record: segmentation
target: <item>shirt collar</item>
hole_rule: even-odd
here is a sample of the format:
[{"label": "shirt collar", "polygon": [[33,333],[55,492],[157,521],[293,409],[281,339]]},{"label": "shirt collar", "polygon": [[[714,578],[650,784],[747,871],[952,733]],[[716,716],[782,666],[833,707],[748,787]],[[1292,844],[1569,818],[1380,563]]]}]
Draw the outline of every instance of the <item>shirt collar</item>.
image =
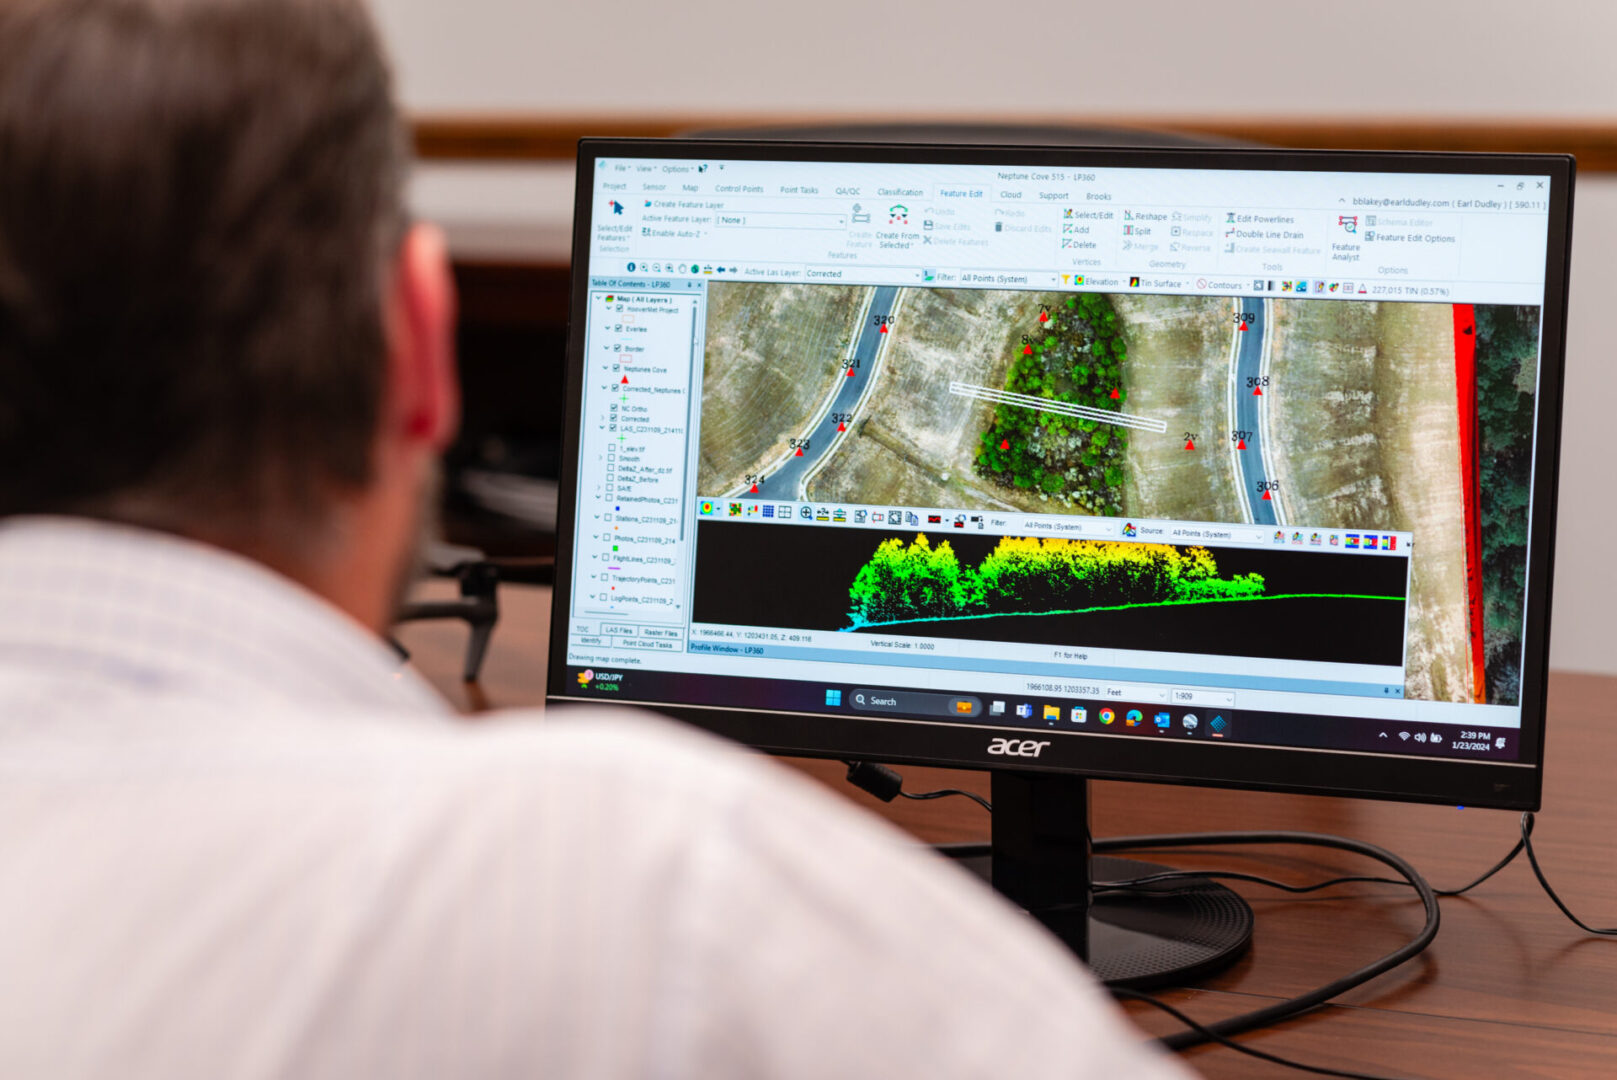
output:
[{"label": "shirt collar", "polygon": [[15,665],[60,670],[64,675],[128,683],[148,690],[207,695],[240,703],[246,694],[258,701],[337,705],[441,716],[451,712],[442,698],[376,637],[323,599],[256,562],[211,546],[159,532],[80,519],[35,517],[0,521],[0,669]]}]

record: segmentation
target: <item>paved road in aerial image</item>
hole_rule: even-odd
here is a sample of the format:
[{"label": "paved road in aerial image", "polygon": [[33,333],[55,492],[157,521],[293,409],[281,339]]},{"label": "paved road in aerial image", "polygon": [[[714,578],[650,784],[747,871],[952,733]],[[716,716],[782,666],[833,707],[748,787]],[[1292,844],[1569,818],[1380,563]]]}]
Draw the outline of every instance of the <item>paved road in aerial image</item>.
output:
[{"label": "paved road in aerial image", "polygon": [[1274,501],[1263,499],[1257,483],[1268,478],[1263,458],[1264,413],[1267,407],[1269,387],[1262,396],[1253,394],[1253,382],[1261,376],[1265,330],[1269,314],[1269,301],[1258,298],[1242,298],[1241,309],[1249,316],[1244,332],[1239,329],[1240,321],[1235,319],[1234,398],[1235,408],[1234,427],[1245,434],[1246,449],[1234,451],[1238,468],[1237,482],[1242,485],[1242,505],[1250,509],[1250,518],[1254,523],[1268,525],[1280,523]]},{"label": "paved road in aerial image", "polygon": [[808,447],[801,457],[791,456],[766,477],[765,493],[771,498],[805,501],[803,487],[805,479],[822,459],[832,451],[838,439],[836,414],[851,414],[869,382],[876,377],[883,338],[881,327],[894,308],[899,292],[898,286],[875,287],[873,297],[859,332],[853,355],[857,363],[852,378],[842,374],[837,375],[840,386],[834,401],[807,435]]}]

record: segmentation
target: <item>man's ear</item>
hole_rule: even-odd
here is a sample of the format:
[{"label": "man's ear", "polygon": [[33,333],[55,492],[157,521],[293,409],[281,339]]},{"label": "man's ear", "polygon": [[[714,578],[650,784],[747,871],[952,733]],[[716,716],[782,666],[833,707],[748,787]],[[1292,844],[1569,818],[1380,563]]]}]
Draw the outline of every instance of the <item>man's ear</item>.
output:
[{"label": "man's ear", "polygon": [[388,302],[388,363],[385,422],[389,438],[408,444],[421,444],[435,453],[445,449],[454,438],[460,423],[460,400],[455,348],[457,300],[444,237],[436,226],[418,224],[411,226],[398,250]]}]

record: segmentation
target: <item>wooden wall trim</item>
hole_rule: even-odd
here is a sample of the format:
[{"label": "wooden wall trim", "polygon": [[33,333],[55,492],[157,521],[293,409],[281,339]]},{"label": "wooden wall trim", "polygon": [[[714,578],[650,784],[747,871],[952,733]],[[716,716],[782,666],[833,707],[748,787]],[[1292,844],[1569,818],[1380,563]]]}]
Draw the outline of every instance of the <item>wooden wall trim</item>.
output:
[{"label": "wooden wall trim", "polygon": [[[1454,119],[1431,118],[1395,120],[1340,118],[1191,118],[1160,116],[1084,118],[1083,123],[1234,137],[1277,146],[1312,148],[1572,153],[1583,172],[1617,172],[1617,119],[1515,119],[1493,122],[1476,118]],[[412,119],[417,154],[427,160],[561,162],[573,159],[577,140],[583,136],[664,137],[694,130],[789,124],[857,123],[879,119],[871,116],[754,115],[662,117],[423,114]],[[1010,117],[887,117],[881,122],[960,120],[967,122],[1008,122]],[[1075,122],[1072,117],[1025,116],[1013,122],[1043,124]]]}]

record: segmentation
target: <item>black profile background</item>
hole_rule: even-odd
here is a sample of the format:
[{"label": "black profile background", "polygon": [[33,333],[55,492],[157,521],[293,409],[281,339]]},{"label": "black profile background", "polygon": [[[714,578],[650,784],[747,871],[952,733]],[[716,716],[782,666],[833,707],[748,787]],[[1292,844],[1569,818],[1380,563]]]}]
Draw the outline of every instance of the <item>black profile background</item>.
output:
[{"label": "black profile background", "polygon": [[[881,635],[971,639],[1402,666],[1405,600],[1297,599],[1217,603],[1060,616],[1005,615],[993,618],[904,624],[879,628]],[[976,565],[1003,538],[944,526],[883,530],[786,525],[774,522],[706,520],[698,523],[693,619],[697,622],[838,631],[848,627],[849,585],[880,543],[895,536],[907,543],[920,531],[935,545],[948,540],[963,565]],[[1407,597],[1407,561],[1402,555],[1204,546],[1214,555],[1223,578],[1256,571],[1264,576],[1269,594],[1322,593]]]}]

